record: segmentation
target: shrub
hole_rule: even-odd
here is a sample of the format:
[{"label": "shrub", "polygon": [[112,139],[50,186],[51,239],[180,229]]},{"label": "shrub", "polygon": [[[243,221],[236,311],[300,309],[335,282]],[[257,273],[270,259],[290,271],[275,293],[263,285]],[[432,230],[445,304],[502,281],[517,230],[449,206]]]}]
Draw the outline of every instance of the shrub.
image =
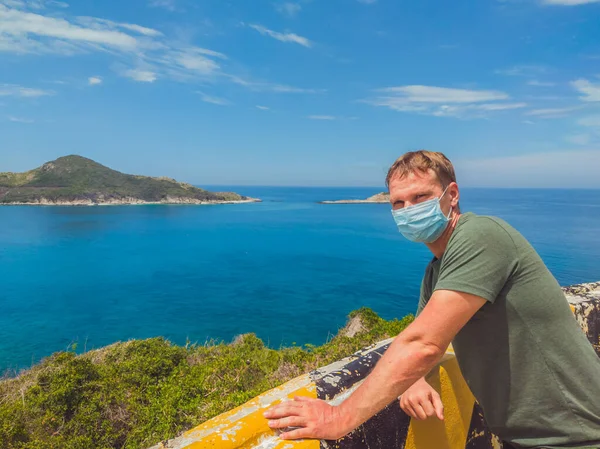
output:
[{"label": "shrub", "polygon": [[243,403],[267,390],[304,373],[349,355],[372,343],[399,334],[412,320],[412,316],[399,320],[385,321],[370,309],[364,308],[350,314],[350,318],[361,320],[361,332],[351,337],[345,336],[343,331],[323,346],[308,345],[271,349],[252,333],[240,336],[231,344],[214,342],[204,345],[177,346],[162,338],[156,338],[118,343],[80,355],[70,351],[53,354],[34,367],[0,383],[0,446],[4,449],[34,449],[143,448],[176,436],[185,430]]}]

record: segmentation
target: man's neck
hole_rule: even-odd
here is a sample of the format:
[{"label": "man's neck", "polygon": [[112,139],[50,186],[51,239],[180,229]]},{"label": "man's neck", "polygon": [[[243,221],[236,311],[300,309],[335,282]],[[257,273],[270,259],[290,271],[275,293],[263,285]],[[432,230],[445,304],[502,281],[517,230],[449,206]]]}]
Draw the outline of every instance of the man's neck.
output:
[{"label": "man's neck", "polygon": [[441,236],[437,240],[432,243],[426,243],[427,246],[437,259],[441,259],[442,256],[446,249],[449,240],[458,222],[461,212],[453,212],[451,218],[447,227]]}]

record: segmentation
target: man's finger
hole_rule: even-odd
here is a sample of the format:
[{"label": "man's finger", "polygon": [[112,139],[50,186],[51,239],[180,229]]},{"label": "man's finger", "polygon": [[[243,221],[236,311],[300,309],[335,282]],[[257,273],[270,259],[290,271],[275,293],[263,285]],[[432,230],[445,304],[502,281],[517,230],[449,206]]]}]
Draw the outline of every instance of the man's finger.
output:
[{"label": "man's finger", "polygon": [[267,418],[279,418],[292,415],[297,415],[301,408],[299,403],[288,402],[284,402],[275,406],[264,412],[263,416]]},{"label": "man's finger", "polygon": [[413,408],[415,412],[418,417],[418,419],[425,420],[427,419],[427,415],[424,410],[422,406],[419,404],[413,404]]},{"label": "man's finger", "polygon": [[269,427],[276,429],[278,428],[295,427],[302,427],[306,425],[306,418],[298,416],[289,416],[279,419],[273,419],[268,422]]},{"label": "man's finger", "polygon": [[434,407],[429,399],[427,399],[420,402],[420,403],[427,417],[429,417],[434,416],[435,412]]},{"label": "man's finger", "polygon": [[301,429],[296,429],[288,432],[282,433],[280,436],[281,439],[288,440],[298,439],[305,438],[316,438],[313,434],[312,436],[312,431],[307,428],[299,428]]},{"label": "man's finger", "polygon": [[444,420],[444,407],[439,395],[435,394],[433,395],[432,396],[432,400],[436,415],[440,420]]},{"label": "man's finger", "polygon": [[406,414],[412,418],[419,419],[417,414],[415,412],[411,405],[409,403],[405,403],[403,409],[403,410]]},{"label": "man's finger", "polygon": [[295,396],[294,399],[295,401],[302,402],[309,402],[316,401],[317,399],[304,396]]}]

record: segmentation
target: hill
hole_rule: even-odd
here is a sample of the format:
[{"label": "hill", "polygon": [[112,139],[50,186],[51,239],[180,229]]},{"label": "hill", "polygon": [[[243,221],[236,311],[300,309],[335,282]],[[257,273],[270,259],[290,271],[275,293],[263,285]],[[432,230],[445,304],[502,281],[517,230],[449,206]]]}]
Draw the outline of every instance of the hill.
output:
[{"label": "hill", "polygon": [[389,203],[389,192],[382,192],[365,199],[349,199],[345,200],[325,201],[319,202],[322,204],[352,204],[375,203]]},{"label": "hill", "polygon": [[174,204],[199,204],[258,201],[232,192],[210,192],[185,183],[181,183],[169,178],[157,178],[125,174],[109,168],[82,156],[72,155],[59,158],[31,171],[20,173],[0,173],[0,204],[86,205],[107,204],[142,204],[151,203]]}]

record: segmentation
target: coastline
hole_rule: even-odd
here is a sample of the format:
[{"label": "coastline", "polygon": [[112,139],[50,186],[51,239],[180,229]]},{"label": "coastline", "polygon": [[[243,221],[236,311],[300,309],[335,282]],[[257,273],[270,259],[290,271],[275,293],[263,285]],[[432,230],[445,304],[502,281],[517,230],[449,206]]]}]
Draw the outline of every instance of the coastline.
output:
[{"label": "coastline", "polygon": [[389,203],[389,201],[387,200],[325,200],[327,201],[323,201],[317,202],[320,204],[382,204]]},{"label": "coastline", "polygon": [[78,206],[120,206],[129,205],[133,206],[156,205],[209,205],[232,204],[253,203],[262,202],[262,199],[253,198],[249,198],[242,200],[204,201],[200,200],[179,198],[179,199],[172,198],[165,201],[147,201],[131,198],[110,201],[96,202],[89,200],[61,201],[51,201],[43,198],[35,202],[16,202],[4,203],[0,202],[0,206],[67,206],[71,207]]},{"label": "coastline", "polygon": [[354,199],[332,200],[320,201],[319,204],[382,204],[389,203],[389,193],[385,192],[382,192],[371,196],[365,199]]}]

